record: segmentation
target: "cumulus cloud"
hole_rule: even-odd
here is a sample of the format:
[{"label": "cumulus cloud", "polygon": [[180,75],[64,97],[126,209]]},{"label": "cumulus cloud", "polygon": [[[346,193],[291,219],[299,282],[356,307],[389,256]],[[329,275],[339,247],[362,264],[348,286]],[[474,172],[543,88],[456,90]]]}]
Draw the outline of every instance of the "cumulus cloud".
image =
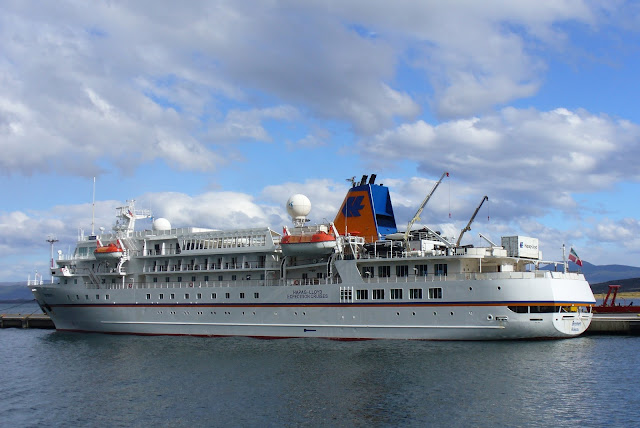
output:
[{"label": "cumulus cloud", "polygon": [[[575,193],[602,191],[621,179],[636,180],[640,177],[632,160],[640,154],[637,142],[640,137],[640,126],[602,115],[595,115],[583,110],[573,111],[559,109],[543,112],[531,109],[506,108],[495,114],[453,121],[433,126],[422,121],[401,125],[394,130],[381,133],[370,141],[360,143],[359,148],[363,156],[371,158],[374,164],[382,157],[387,162],[409,158],[414,160],[426,175],[435,176],[443,170],[451,172],[453,179],[461,181],[477,192],[478,197],[489,191],[506,208],[505,215],[541,215],[551,209],[570,210],[578,205],[571,195]],[[522,204],[527,204],[527,210],[515,208]]]}]

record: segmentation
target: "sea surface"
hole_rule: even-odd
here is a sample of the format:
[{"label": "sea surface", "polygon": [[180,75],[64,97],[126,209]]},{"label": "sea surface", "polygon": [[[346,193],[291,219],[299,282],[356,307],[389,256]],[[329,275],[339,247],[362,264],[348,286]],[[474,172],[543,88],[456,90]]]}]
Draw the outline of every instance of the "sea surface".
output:
[{"label": "sea surface", "polygon": [[[335,341],[316,339],[283,339],[160,337],[66,333],[50,330],[0,329],[0,427],[70,426],[81,427],[193,427],[200,426],[249,427],[347,426],[548,427],[640,427],[640,396],[638,376],[640,365],[640,336],[585,336],[570,340],[486,342],[437,342],[397,340]],[[30,313],[38,310],[33,304],[19,307],[0,306],[0,313]]]}]

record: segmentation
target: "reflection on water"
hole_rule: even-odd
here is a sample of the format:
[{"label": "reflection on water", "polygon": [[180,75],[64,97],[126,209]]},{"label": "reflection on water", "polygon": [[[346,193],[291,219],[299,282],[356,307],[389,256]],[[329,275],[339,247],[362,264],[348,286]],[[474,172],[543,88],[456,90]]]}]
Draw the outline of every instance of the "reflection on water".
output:
[{"label": "reflection on water", "polygon": [[62,333],[46,330],[0,330],[5,371],[0,391],[7,399],[0,402],[0,419],[16,427],[46,424],[98,426],[206,426],[422,426],[426,424],[453,426],[567,426],[640,425],[640,407],[632,378],[639,361],[640,340],[635,337],[592,336],[560,341],[477,342],[366,341],[344,342],[313,339],[262,340],[242,338],[149,337]]}]

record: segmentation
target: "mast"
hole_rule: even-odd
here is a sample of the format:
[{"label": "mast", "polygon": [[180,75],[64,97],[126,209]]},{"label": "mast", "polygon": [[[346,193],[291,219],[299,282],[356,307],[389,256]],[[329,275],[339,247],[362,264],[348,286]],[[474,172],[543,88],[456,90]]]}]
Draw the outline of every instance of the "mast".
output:
[{"label": "mast", "polygon": [[94,175],[93,180],[93,187],[92,206],[92,226],[91,235],[95,237],[95,229],[94,231],[95,225],[95,221],[94,223],[95,215],[95,186],[96,180]]}]

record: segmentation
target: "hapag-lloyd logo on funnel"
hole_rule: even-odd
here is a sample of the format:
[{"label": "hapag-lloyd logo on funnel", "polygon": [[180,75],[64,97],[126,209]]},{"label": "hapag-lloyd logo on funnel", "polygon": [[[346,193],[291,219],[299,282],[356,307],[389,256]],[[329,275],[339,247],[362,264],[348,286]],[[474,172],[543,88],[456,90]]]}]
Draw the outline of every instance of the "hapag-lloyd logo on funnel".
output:
[{"label": "hapag-lloyd logo on funnel", "polygon": [[362,203],[364,196],[351,196],[353,197],[348,197],[342,210],[342,214],[346,217],[360,217],[361,215],[360,211],[366,207]]}]

